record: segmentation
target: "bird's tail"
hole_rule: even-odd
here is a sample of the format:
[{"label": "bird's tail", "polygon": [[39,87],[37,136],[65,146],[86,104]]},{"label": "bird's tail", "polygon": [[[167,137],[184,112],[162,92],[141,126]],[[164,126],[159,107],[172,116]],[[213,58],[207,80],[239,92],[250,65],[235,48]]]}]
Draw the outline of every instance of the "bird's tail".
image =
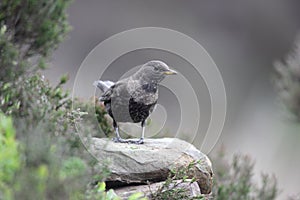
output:
[{"label": "bird's tail", "polygon": [[96,81],[92,84],[95,86],[99,88],[103,93],[107,91],[111,86],[115,84],[114,82],[110,81],[103,81],[100,80]]}]

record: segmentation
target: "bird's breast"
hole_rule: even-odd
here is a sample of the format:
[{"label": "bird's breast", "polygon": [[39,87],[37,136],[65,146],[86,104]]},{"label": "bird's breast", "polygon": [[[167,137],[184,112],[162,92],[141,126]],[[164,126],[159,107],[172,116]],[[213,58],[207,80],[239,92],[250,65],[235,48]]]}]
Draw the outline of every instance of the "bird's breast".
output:
[{"label": "bird's breast", "polygon": [[142,85],[142,90],[144,90],[144,92],[149,93],[156,93],[157,91],[157,85],[155,84],[147,83]]},{"label": "bird's breast", "polygon": [[137,102],[133,99],[130,99],[129,106],[129,111],[131,118],[135,123],[140,122],[141,122],[147,119],[147,118],[153,110],[154,106],[155,106],[156,102],[152,104],[147,104],[147,105],[142,102]]},{"label": "bird's breast", "polygon": [[142,103],[146,105],[149,105],[154,103],[157,102],[158,98],[158,92],[157,88],[155,92],[146,92],[146,91],[142,89],[143,90],[138,90],[134,93],[133,94],[131,97],[136,102]]}]

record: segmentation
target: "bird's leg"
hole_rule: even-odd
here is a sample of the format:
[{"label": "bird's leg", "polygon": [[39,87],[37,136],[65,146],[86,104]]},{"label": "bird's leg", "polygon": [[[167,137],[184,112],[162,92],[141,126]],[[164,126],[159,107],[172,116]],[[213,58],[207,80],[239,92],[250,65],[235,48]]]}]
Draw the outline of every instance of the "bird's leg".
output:
[{"label": "bird's leg", "polygon": [[144,142],[145,128],[145,121],[144,119],[141,123],[142,131],[141,138],[135,143],[139,144],[143,144]]},{"label": "bird's leg", "polygon": [[142,127],[142,134],[140,139],[139,140],[135,140],[131,139],[123,140],[124,144],[126,141],[126,143],[135,144],[143,144],[144,142],[145,125],[145,121],[142,121],[141,125]]},{"label": "bird's leg", "polygon": [[138,140],[136,140],[124,139],[120,137],[119,130],[117,123],[116,123],[114,119],[113,124],[113,125],[116,135],[115,139],[114,137],[113,140],[114,142],[123,143],[139,144],[143,144],[144,142],[144,138],[145,126],[145,122],[144,120],[141,124],[142,128],[142,134],[140,139]]},{"label": "bird's leg", "polygon": [[121,138],[119,133],[119,129],[117,124],[115,120],[113,120],[113,126],[115,131],[116,137],[114,138],[113,139],[114,142],[124,143],[127,142],[127,141]]}]

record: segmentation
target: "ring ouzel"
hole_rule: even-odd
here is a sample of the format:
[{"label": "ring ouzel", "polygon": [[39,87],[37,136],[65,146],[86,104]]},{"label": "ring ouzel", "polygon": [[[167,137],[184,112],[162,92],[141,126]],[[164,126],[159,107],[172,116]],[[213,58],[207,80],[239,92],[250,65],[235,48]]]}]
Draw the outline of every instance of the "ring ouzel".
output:
[{"label": "ring ouzel", "polygon": [[[108,113],[113,118],[113,125],[116,135],[116,137],[112,140],[116,142],[142,144],[144,141],[145,125],[145,121],[152,111],[158,100],[158,84],[168,75],[178,74],[177,72],[169,68],[168,65],[161,61],[155,60],[146,63],[135,73],[127,78],[119,80],[115,83],[111,81],[95,81],[94,85],[98,87],[103,93],[99,100],[103,102]],[[141,123],[142,131],[141,138],[138,140],[122,139],[119,134],[118,125],[119,122],[124,122]]]}]

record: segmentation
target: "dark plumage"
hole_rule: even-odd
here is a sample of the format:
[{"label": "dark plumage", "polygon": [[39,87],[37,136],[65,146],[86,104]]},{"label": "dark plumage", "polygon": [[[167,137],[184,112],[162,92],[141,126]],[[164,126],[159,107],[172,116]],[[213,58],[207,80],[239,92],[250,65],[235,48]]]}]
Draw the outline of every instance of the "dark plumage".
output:
[{"label": "dark plumage", "polygon": [[[102,81],[100,80],[95,82],[94,85],[98,87],[103,93],[99,100],[104,102],[104,104],[108,113],[113,119],[113,124],[116,134],[116,138],[113,140],[117,142],[122,142],[143,143],[144,135],[144,131],[145,121],[153,110],[157,102],[158,98],[158,85],[167,75],[176,74],[176,72],[168,67],[164,62],[160,61],[149,61],[140,68],[136,73],[129,77],[118,81],[119,82],[114,83],[110,81]],[[139,141],[125,140],[120,137],[117,122],[126,122],[141,123],[142,129],[142,135]]]}]

